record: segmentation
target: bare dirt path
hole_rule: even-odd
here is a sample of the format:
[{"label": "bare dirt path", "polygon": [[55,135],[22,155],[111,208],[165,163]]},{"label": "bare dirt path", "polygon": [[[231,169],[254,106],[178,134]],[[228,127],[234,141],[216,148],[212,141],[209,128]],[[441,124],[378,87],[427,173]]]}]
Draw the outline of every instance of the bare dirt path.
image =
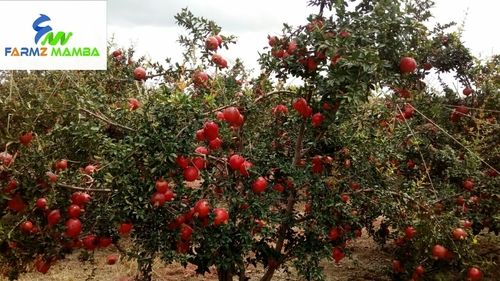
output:
[{"label": "bare dirt path", "polygon": [[[78,253],[73,254],[66,259],[58,262],[44,275],[33,270],[22,275],[20,281],[83,281],[87,280],[108,281],[131,281],[136,271],[136,263],[122,258],[114,265],[106,265],[107,255],[119,253],[115,248],[110,249],[96,252],[94,263],[78,261]],[[353,254],[350,258],[343,259],[339,264],[335,264],[331,261],[325,261],[322,265],[325,271],[326,280],[333,281],[382,281],[391,280],[387,273],[390,269],[392,259],[390,253],[380,247],[363,231],[363,235],[349,246]],[[154,265],[153,279],[157,281],[176,281],[180,280],[193,281],[207,280],[211,281],[218,280],[215,270],[203,276],[196,275],[194,265],[189,265],[185,268],[179,264],[174,264],[166,266],[158,262]],[[499,254],[500,250],[499,238],[491,235],[480,239],[480,252],[487,256],[493,263],[500,264]],[[296,281],[301,280],[295,273],[288,274],[280,271],[275,274],[274,280],[285,281]],[[486,272],[483,281],[500,281],[500,265],[489,272]],[[263,268],[249,267],[246,272],[252,281],[258,280],[263,274]],[[464,280],[463,277],[455,276],[448,280]]]},{"label": "bare dirt path", "polygon": [[[96,251],[94,264],[87,262],[81,263],[78,259],[78,253],[73,254],[66,259],[58,262],[52,266],[46,275],[41,274],[32,270],[21,277],[20,281],[82,281],[87,280],[110,281],[121,281],[130,280],[126,277],[132,277],[136,271],[136,262],[121,259],[114,265],[106,265],[107,255],[116,253],[112,247],[110,250],[100,251]],[[380,250],[378,246],[364,233],[352,246],[353,255],[351,259],[346,258],[337,265],[330,261],[325,261],[322,265],[325,269],[327,280],[337,281],[352,280],[389,280],[386,276],[385,271],[390,262],[390,256],[386,253]],[[185,268],[178,264],[165,266],[159,263],[155,264],[153,276],[154,280],[163,281],[186,280],[190,281],[205,280],[217,280],[217,274],[214,272],[200,276],[195,274],[195,266],[189,265]],[[263,275],[263,268],[247,268],[247,273],[251,280],[257,280]],[[294,273],[288,274],[282,272],[277,272],[275,280],[300,280]]]}]

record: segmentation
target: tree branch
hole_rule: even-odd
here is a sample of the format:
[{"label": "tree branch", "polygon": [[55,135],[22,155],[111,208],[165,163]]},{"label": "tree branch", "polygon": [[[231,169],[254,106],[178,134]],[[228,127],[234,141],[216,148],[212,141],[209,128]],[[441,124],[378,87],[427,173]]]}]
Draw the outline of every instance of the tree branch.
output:
[{"label": "tree branch", "polygon": [[[288,220],[292,217],[295,200],[295,195],[293,191],[291,191],[287,199],[287,205],[285,211],[285,216],[279,228],[278,233],[278,237],[275,248],[275,251],[280,254],[283,248],[287,229],[289,228]],[[298,165],[302,156],[302,150],[303,140],[305,132],[306,121],[303,120],[296,140],[295,147],[294,156],[292,161],[293,165]],[[261,281],[270,281],[277,267],[269,267],[261,279]]]},{"label": "tree branch", "polygon": [[57,183],[57,187],[58,186],[74,190],[82,191],[99,192],[112,192],[112,190],[110,189],[103,189],[87,188],[79,187],[71,185],[70,185],[63,183]]},{"label": "tree branch", "polygon": [[[255,99],[254,99],[253,103],[257,103],[262,100],[276,94],[280,94],[284,93],[295,94],[295,92],[284,90],[276,90],[278,91],[273,91],[260,96]],[[228,107],[233,106],[237,104],[237,101],[235,101],[231,103],[212,110],[208,112],[205,112],[204,115],[208,115],[224,109]]]},{"label": "tree branch", "polygon": [[114,122],[110,120],[106,117],[104,117],[88,110],[83,108],[80,108],[80,111],[92,116],[108,124],[125,130],[132,131],[136,131],[136,129],[131,128],[124,125],[119,124]]}]

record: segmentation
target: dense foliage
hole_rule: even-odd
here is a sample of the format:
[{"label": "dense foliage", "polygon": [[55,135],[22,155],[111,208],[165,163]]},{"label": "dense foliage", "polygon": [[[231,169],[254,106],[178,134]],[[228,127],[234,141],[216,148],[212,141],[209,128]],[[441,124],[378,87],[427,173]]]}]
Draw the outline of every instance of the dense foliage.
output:
[{"label": "dense foliage", "polygon": [[[322,280],[320,262],[326,258],[340,263],[364,228],[378,242],[395,244],[391,275],[396,280],[442,279],[453,275],[477,281],[482,270],[495,265],[479,257],[473,247],[477,234],[499,233],[499,111],[500,93],[498,56],[487,62],[476,61],[460,40],[460,34],[449,32],[449,25],[428,29],[424,23],[430,16],[431,1],[361,1],[355,5],[348,1],[309,1],[319,9],[300,27],[285,26],[281,35],[268,37],[269,45],[260,56],[262,74],[251,81],[240,60],[231,65],[216,50],[234,43],[235,37],[224,34],[216,23],[182,10],[175,19],[187,31],[178,41],[185,48],[184,61],[166,66],[132,59],[133,50],[116,50],[110,55],[107,72],[4,72],[0,78],[0,184],[2,188],[0,232],[1,263],[5,265],[4,273],[15,280],[33,261],[37,270],[45,274],[52,264],[80,247],[89,253],[114,244],[118,250],[139,262],[138,280],[150,280],[153,259],[196,264],[200,274],[215,266],[220,280],[244,279],[247,266],[262,264],[267,270],[261,280],[270,280],[278,267],[293,266],[306,280]],[[424,78],[430,74],[453,73],[464,88],[438,90],[425,84]],[[300,85],[283,87],[289,77],[303,81]],[[121,243],[125,237],[133,243],[124,248]],[[156,80],[153,87],[144,80]]]}]

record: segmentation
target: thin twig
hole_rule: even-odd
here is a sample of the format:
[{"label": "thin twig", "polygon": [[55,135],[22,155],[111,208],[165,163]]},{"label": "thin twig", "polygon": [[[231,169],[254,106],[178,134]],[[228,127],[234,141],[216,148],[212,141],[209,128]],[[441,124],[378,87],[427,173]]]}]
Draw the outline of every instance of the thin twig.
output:
[{"label": "thin twig", "polygon": [[[48,98],[47,97],[43,106],[44,108],[49,103],[51,98],[55,95],[58,90],[59,92],[59,87],[60,85],[63,81],[66,76],[64,75],[62,75],[59,80],[55,86],[53,90],[50,94]],[[33,123],[37,123],[36,122],[41,115],[42,117],[42,114],[38,114],[34,120]]]},{"label": "thin twig", "polygon": [[130,131],[136,131],[136,129],[131,128],[124,125],[119,124],[109,120],[108,118],[103,117],[88,110],[83,108],[80,108],[80,112],[81,111],[94,117],[110,125],[114,126]]},{"label": "thin twig", "polygon": [[101,189],[89,188],[79,187],[71,185],[70,185],[63,183],[57,183],[57,187],[58,186],[74,190],[82,191],[97,192],[112,192],[112,190],[110,189]]},{"label": "thin twig", "polygon": [[[481,108],[477,108],[464,106],[463,105],[460,107],[466,108],[472,110],[479,110],[483,111],[490,112],[500,113],[500,111],[498,110],[493,110]],[[449,108],[458,108],[456,107],[458,106],[449,104],[445,104],[443,105]]]},{"label": "thin twig", "polygon": [[454,141],[473,155],[484,164],[491,169],[497,173],[500,173],[499,171],[489,164],[473,151],[464,145],[450,134],[448,132],[438,125],[432,120],[426,116],[412,105],[410,105],[413,109],[428,121],[439,129]]},{"label": "thin twig", "polygon": [[[295,94],[295,92],[284,90],[276,90],[278,91],[273,91],[262,95],[254,99],[253,103],[256,103],[268,97],[276,94],[285,93]],[[237,104],[237,101],[235,101],[231,103],[230,104],[219,107],[208,112],[205,112],[204,115],[207,115],[212,114],[216,112]]]},{"label": "thin twig", "polygon": [[276,90],[278,91],[273,91],[266,94],[260,96],[255,99],[254,102],[255,103],[259,102],[261,100],[273,95],[278,94],[296,94],[295,92],[284,90]]},{"label": "thin twig", "polygon": [[[280,255],[283,248],[287,229],[289,229],[289,220],[293,219],[293,213],[295,202],[296,202],[295,193],[291,191],[287,199],[287,205],[285,211],[285,216],[278,229],[278,234],[275,250]],[[295,147],[294,156],[292,160],[292,165],[297,166],[300,161],[302,154],[303,140],[305,132],[306,120],[302,120],[301,126],[296,140]],[[270,281],[277,267],[269,267],[260,280],[263,281]],[[307,99],[308,101],[311,97],[313,92],[309,92]],[[274,92],[271,92],[265,96],[267,96]]]},{"label": "thin twig", "polygon": [[[425,169],[426,174],[428,178],[435,195],[437,192],[433,184],[433,182],[430,175],[428,166],[427,165],[423,155],[419,147],[417,147],[417,149],[419,153]],[[411,135],[415,136],[415,134],[414,132],[407,121],[406,118],[403,118],[405,124],[409,131],[410,131]],[[400,105],[396,105],[398,110],[402,117],[404,115],[399,106]]]},{"label": "thin twig", "polygon": [[190,126],[188,125],[185,126],[176,134],[175,139],[178,139],[184,130],[185,130]]},{"label": "thin twig", "polygon": [[9,96],[7,100],[11,100],[12,95],[13,91],[13,87],[14,79],[13,72],[11,69],[10,74],[10,85]]}]

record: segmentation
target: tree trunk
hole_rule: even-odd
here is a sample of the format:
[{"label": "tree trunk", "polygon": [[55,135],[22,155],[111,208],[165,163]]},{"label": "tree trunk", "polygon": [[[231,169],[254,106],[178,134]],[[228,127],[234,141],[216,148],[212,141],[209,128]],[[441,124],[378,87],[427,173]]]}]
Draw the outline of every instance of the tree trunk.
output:
[{"label": "tree trunk", "polygon": [[233,280],[233,276],[232,272],[226,270],[218,269],[217,270],[218,276],[218,280],[221,281],[231,281]]},{"label": "tree trunk", "polygon": [[[286,223],[289,218],[293,217],[293,212],[295,201],[295,196],[294,192],[290,192],[290,194],[287,200],[287,206],[285,210],[285,220],[281,224],[278,231],[278,237],[276,244],[275,249],[277,253],[281,254],[284,244],[285,237],[287,229],[291,227]],[[301,124],[295,145],[294,156],[292,160],[292,165],[298,165],[302,156],[303,140],[305,132],[305,119]],[[274,274],[277,267],[268,267],[260,281],[270,281]],[[312,93],[310,90],[308,94],[306,100],[308,101],[311,99]]]},{"label": "tree trunk", "polygon": [[139,273],[138,274],[135,278],[136,281],[151,281],[152,279],[152,267],[153,261],[151,257],[145,257],[138,260],[138,269]]},{"label": "tree trunk", "polygon": [[270,281],[272,278],[274,274],[275,270],[275,268],[269,268],[265,273],[261,279],[259,280],[262,281]]}]

